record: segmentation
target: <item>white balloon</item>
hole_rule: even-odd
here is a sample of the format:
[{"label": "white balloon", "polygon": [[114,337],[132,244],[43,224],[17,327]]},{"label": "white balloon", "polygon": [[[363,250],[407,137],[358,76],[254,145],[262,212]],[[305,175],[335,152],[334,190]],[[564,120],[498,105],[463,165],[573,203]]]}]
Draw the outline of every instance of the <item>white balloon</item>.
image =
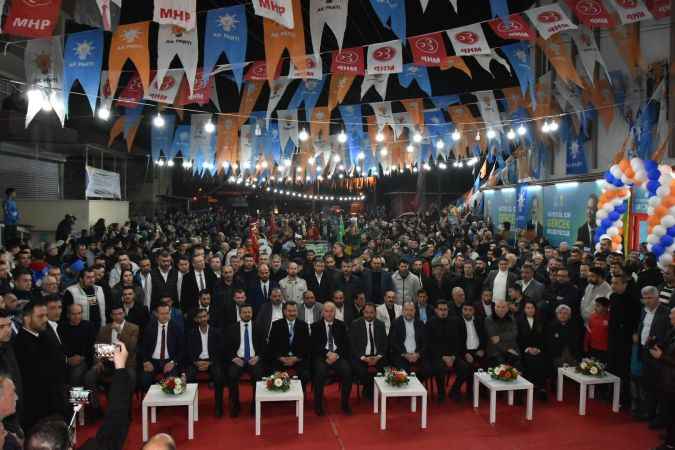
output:
[{"label": "white balloon", "polygon": [[659,205],[660,201],[658,197],[654,196],[655,197],[650,197],[648,201],[648,205],[651,207],[655,207]]},{"label": "white balloon", "polygon": [[665,269],[673,263],[673,257],[672,253],[664,253],[659,259],[659,264],[662,269]]},{"label": "white balloon", "polygon": [[629,184],[631,183],[631,179],[627,176],[625,174],[621,176],[621,181],[625,184]]},{"label": "white balloon", "polygon": [[658,244],[660,240],[661,239],[657,236],[653,234],[649,234],[647,238],[647,243],[651,245],[652,244]]},{"label": "white balloon", "polygon": [[604,219],[608,216],[608,212],[606,210],[602,209],[596,213],[596,219],[600,219],[600,220]]},{"label": "white balloon", "polygon": [[661,175],[659,179],[658,180],[659,184],[663,186],[668,185],[669,185],[672,179],[673,178],[669,175]]},{"label": "white balloon", "polygon": [[622,229],[623,227],[623,221],[619,219],[620,220],[615,221],[613,225],[615,227],[618,229]]},{"label": "white balloon", "polygon": [[641,159],[639,158],[635,157],[633,158],[632,158],[630,162],[633,169],[636,172],[644,168],[644,165]]},{"label": "white balloon", "polygon": [[671,215],[666,215],[662,218],[661,223],[664,227],[669,228],[675,225],[675,217]]},{"label": "white balloon", "polygon": [[666,234],[666,228],[661,225],[657,225],[652,229],[652,233],[657,236],[660,237]]},{"label": "white balloon", "polygon": [[669,195],[670,193],[670,189],[669,185],[667,186],[660,186],[656,191],[656,195],[659,197],[665,197]]},{"label": "white balloon", "polygon": [[[675,206],[672,206],[669,210],[669,214],[675,216]],[[652,213],[653,215],[653,212]]]},{"label": "white balloon", "polygon": [[653,215],[654,213],[654,207],[650,207],[652,206],[648,207],[647,212],[649,216]]},{"label": "white balloon", "polygon": [[670,174],[672,173],[672,168],[671,166],[666,164],[661,164],[663,165],[659,165],[658,169],[663,175],[663,173]]},{"label": "white balloon", "polygon": [[607,229],[607,233],[610,237],[617,236],[619,233],[618,229],[615,227],[611,227]]},{"label": "white balloon", "polygon": [[652,245],[653,244],[649,243],[647,245],[647,249],[650,253],[652,250]]},{"label": "white balloon", "polygon": [[635,172],[635,179],[639,182],[643,182],[647,180],[647,174],[645,170],[640,170]]},{"label": "white balloon", "polygon": [[619,178],[622,176],[622,172],[620,166],[615,164],[615,165],[612,166],[609,171],[615,178]]}]

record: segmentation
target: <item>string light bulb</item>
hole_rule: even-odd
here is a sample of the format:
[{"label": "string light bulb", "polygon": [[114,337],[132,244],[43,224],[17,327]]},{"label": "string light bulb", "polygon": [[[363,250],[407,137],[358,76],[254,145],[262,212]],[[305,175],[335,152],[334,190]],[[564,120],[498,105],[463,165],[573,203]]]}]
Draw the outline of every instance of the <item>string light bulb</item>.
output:
[{"label": "string light bulb", "polygon": [[476,141],[480,141],[481,139],[480,133],[479,130],[476,134],[475,139]]},{"label": "string light bulb", "polygon": [[299,132],[298,137],[300,140],[301,141],[306,141],[309,139],[309,135],[307,131],[304,128]]},{"label": "string light bulb", "polygon": [[421,142],[423,138],[420,132],[418,131],[416,131],[413,136],[413,140],[415,143],[419,143]]},{"label": "string light bulb", "polygon": [[165,121],[160,113],[159,113],[154,117],[153,122],[153,126],[157,128],[161,128],[164,127],[165,123]]},{"label": "string light bulb", "polygon": [[452,134],[452,138],[455,142],[460,140],[461,136],[460,132],[457,130],[455,130]]},{"label": "string light bulb", "polygon": [[336,154],[332,157],[334,163],[338,163],[342,160],[341,159],[340,155]]},{"label": "string light bulb", "polygon": [[441,150],[443,149],[445,145],[442,139],[439,139],[436,143],[436,149]]},{"label": "string light bulb", "polygon": [[517,134],[520,136],[524,136],[527,132],[527,131],[523,124],[520,124],[520,125],[517,130]]},{"label": "string light bulb", "polygon": [[414,153],[415,149],[415,148],[412,144],[408,144],[406,148],[407,153]]},{"label": "string light bulb", "polygon": [[489,140],[494,139],[496,136],[496,132],[492,129],[488,129],[486,135]]},{"label": "string light bulb", "polygon": [[211,120],[209,120],[209,121],[205,123],[204,128],[205,131],[210,134],[214,132],[215,130],[215,126]]},{"label": "string light bulb", "polygon": [[315,159],[314,157],[310,157],[309,159],[308,157],[308,164],[312,166],[315,164]]},{"label": "string light bulb", "polygon": [[362,151],[358,153],[357,158],[359,160],[364,160],[365,158],[365,153]]},{"label": "string light bulb", "polygon": [[507,138],[510,140],[514,140],[516,136],[516,135],[515,131],[512,129],[510,129],[507,133]]},{"label": "string light bulb", "polygon": [[343,144],[347,142],[348,138],[348,137],[344,130],[343,130],[338,134],[337,138],[339,143]]},{"label": "string light bulb", "polygon": [[166,164],[169,167],[174,167],[175,164],[173,160],[168,160]]},{"label": "string light bulb", "polygon": [[557,122],[558,121],[552,120],[549,126],[549,128],[551,132],[556,132],[559,128],[559,126]]},{"label": "string light bulb", "polygon": [[388,148],[386,147],[382,147],[380,151],[380,155],[383,157],[386,157],[388,154]]},{"label": "string light bulb", "polygon": [[98,109],[97,114],[98,118],[104,121],[107,121],[110,117],[111,113],[109,109],[106,107],[104,107],[103,106]]},{"label": "string light bulb", "polygon": [[260,136],[262,135],[262,131],[261,127],[259,123],[256,123],[255,132],[254,130],[255,136]]},{"label": "string light bulb", "polygon": [[378,132],[376,135],[376,141],[379,142],[383,142],[385,138],[383,133],[379,131]]}]

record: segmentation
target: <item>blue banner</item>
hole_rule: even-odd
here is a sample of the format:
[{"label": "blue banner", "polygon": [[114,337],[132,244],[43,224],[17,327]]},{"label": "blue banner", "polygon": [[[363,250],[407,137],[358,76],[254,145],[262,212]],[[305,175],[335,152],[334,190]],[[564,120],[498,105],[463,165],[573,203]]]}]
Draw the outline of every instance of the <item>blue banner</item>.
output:
[{"label": "blue banner", "polygon": [[528,184],[518,184],[516,188],[516,221],[515,225],[518,230],[524,230],[527,224],[528,202]]},{"label": "blue banner", "polygon": [[234,6],[210,10],[207,15],[205,33],[203,70],[205,81],[209,78],[212,71],[220,56],[224,52],[232,69],[237,86],[241,90],[247,45],[247,26],[245,5],[241,4]]},{"label": "blue banner", "polygon": [[451,134],[454,128],[452,124],[446,120],[444,113],[440,110],[424,111],[425,130],[427,135],[431,140],[431,142],[436,149],[436,143],[441,139],[444,143],[444,147],[436,152],[436,158],[440,154],[442,154],[446,160],[449,153],[451,139],[449,135]]},{"label": "blue banner", "polygon": [[494,19],[494,17],[498,17],[502,18],[506,25],[510,25],[508,3],[507,5],[507,0],[490,0],[491,15]]},{"label": "blue banner", "polygon": [[350,164],[356,164],[358,154],[361,150],[361,143],[364,137],[361,105],[356,105],[343,105],[339,107],[341,117],[345,126],[345,131],[348,137],[346,154],[348,155],[349,161],[345,164],[348,168]]},{"label": "blue banner", "polygon": [[172,159],[180,152],[183,157],[185,161],[189,159],[190,140],[191,132],[191,125],[180,125],[176,127],[174,135],[173,142],[167,155],[167,159]]},{"label": "blue banner", "polygon": [[653,136],[654,126],[656,125],[658,114],[658,106],[657,102],[647,101],[640,110],[639,116],[636,122],[636,126],[635,135],[637,147],[637,156],[642,159],[649,159],[653,151],[654,142],[653,141]]},{"label": "blue banner", "polygon": [[143,108],[136,107],[134,108],[125,108],[124,115],[125,119],[123,131],[123,136],[126,138],[131,130],[137,127],[142,117]]},{"label": "blue banner", "polygon": [[305,111],[305,117],[308,122],[311,118],[313,109],[315,106],[321,94],[327,76],[325,76],[320,80],[308,79],[301,82],[289,103],[287,109],[297,109],[304,101]]},{"label": "blue banner", "polygon": [[430,96],[432,95],[431,85],[426,67],[418,66],[411,64],[403,64],[403,71],[398,74],[399,82],[403,88],[407,88],[411,85],[412,81],[416,81],[420,89]]},{"label": "blue banner", "polygon": [[431,101],[434,103],[435,107],[441,110],[447,110],[450,105],[456,104],[460,103],[460,97],[457,95],[445,95],[443,96],[435,96],[431,97]]},{"label": "blue banner", "polygon": [[503,46],[501,48],[515,72],[521,88],[522,95],[525,96],[527,90],[529,89],[533,109],[536,109],[536,99],[534,73],[532,69],[532,65],[530,44],[525,42],[521,42]]},{"label": "blue banner", "polygon": [[280,142],[278,121],[274,120],[269,122],[269,127],[263,131],[266,137],[265,152],[265,156],[268,161],[281,162],[281,146]]},{"label": "blue banner", "polygon": [[[96,112],[96,104],[98,95],[104,48],[103,31],[97,28],[96,30],[74,33],[68,35],[65,46],[64,65],[64,90],[69,93],[75,80],[79,80],[82,87],[91,107],[92,113]],[[68,99],[66,95],[65,104],[66,115],[68,112]]]},{"label": "blue banner", "polygon": [[165,114],[162,115],[165,123],[163,127],[152,126],[151,135],[151,152],[153,161],[159,161],[162,151],[167,159],[172,145],[176,118],[174,114]]},{"label": "blue banner", "polygon": [[545,238],[555,247],[564,241],[572,244],[577,241],[582,241],[585,247],[590,247],[596,225],[596,215],[599,196],[601,192],[601,185],[595,182],[573,183],[561,183],[551,186],[545,186],[543,194],[545,216],[544,231]]},{"label": "blue banner", "polygon": [[580,135],[567,141],[566,170],[566,175],[578,175],[588,173],[586,157],[586,152],[584,146],[584,137],[580,133]]},{"label": "blue banner", "polygon": [[406,15],[405,0],[370,0],[370,3],[383,26],[390,28],[401,41],[406,39]]},{"label": "blue banner", "polygon": [[489,217],[495,226],[508,222],[511,224],[515,224],[516,208],[516,191],[513,187],[499,190],[488,190],[484,191],[484,197],[483,204],[485,218]]}]

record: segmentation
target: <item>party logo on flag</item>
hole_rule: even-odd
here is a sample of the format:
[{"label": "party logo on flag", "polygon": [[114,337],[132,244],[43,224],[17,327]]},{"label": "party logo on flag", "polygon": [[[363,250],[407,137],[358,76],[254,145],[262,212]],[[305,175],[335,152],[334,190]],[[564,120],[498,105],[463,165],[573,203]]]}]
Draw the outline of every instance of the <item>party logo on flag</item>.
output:
[{"label": "party logo on flag", "polygon": [[158,82],[157,72],[153,73],[153,80],[147,93],[144,98],[148,100],[152,100],[160,103],[173,104],[177,95],[179,89],[181,85],[181,81],[183,77],[183,69],[176,69],[174,70],[169,70],[164,76],[160,85]]},{"label": "party logo on flag", "polygon": [[577,26],[573,24],[557,3],[530,9],[525,12],[537,29],[539,33],[544,39],[548,39],[552,36],[562,31],[573,29],[577,29]]},{"label": "party logo on flag", "polygon": [[652,14],[641,0],[610,0],[618,14],[622,24],[629,24],[653,18]]},{"label": "party logo on flag", "polygon": [[367,73],[370,74],[393,73],[398,73],[402,71],[402,60],[401,41],[391,41],[383,43],[370,45],[368,48],[368,62]]},{"label": "party logo on flag", "polygon": [[143,85],[138,73],[134,73],[134,74],[120,94],[117,100],[120,106],[123,106],[127,108],[137,108],[141,99],[143,98]]},{"label": "party logo on flag", "polygon": [[305,69],[299,69],[295,64],[291,63],[289,74],[289,78],[294,79],[321,79],[323,76],[322,60],[320,56],[316,55],[307,55],[305,59]]},{"label": "party logo on flag", "polygon": [[247,46],[247,33],[246,12],[244,4],[230,7],[211,10],[207,14],[205,34],[204,55],[204,68],[208,77],[223,51],[232,66],[232,70],[239,90],[242,84],[244,64]]},{"label": "party logo on flag", "polygon": [[[66,41],[64,63],[64,86],[67,91],[71,90],[72,85],[76,79],[80,82],[89,101],[93,113],[96,108],[96,104],[97,94],[99,90],[104,45],[103,34],[102,30],[92,30],[78,33],[69,34]],[[65,103],[66,109],[68,103]]]},{"label": "party logo on flag", "polygon": [[418,65],[431,66],[440,66],[446,57],[445,47],[441,33],[439,32],[428,35],[417,37],[413,37],[409,38],[409,43],[412,51],[414,63]]},{"label": "party logo on flag", "polygon": [[195,28],[196,22],[196,0],[155,0],[154,9],[154,16],[153,21],[162,24],[175,25],[188,30]]},{"label": "party logo on flag", "polygon": [[[252,63],[245,76],[245,81],[256,80],[263,80],[263,81],[268,79],[267,72],[267,65],[266,61],[256,61]],[[279,64],[275,72],[273,80],[279,78],[281,73],[281,64]]]},{"label": "party logo on flag", "polygon": [[446,32],[450,40],[455,51],[455,54],[459,56],[469,56],[485,54],[490,54],[491,51],[480,24],[472,24],[467,26],[453,29]]},{"label": "party logo on flag", "polygon": [[339,73],[355,75],[365,75],[365,65],[363,47],[354,47],[356,48],[343,49],[340,51],[333,52],[331,71],[333,73]]},{"label": "party logo on flag", "polygon": [[671,16],[671,0],[647,0],[647,6],[653,15],[655,19],[659,20]]},{"label": "party logo on flag", "polygon": [[16,0],[11,3],[3,32],[11,35],[30,37],[38,37],[51,36],[57,22],[61,5],[61,0]]},{"label": "party logo on flag", "polygon": [[213,87],[213,77],[205,77],[203,70],[201,68],[197,70],[192,93],[191,93],[187,82],[184,78],[181,83],[180,88],[175,104],[178,106],[183,106],[189,104],[196,104],[203,105],[209,103],[212,89]]},{"label": "party logo on flag", "polygon": [[528,25],[520,14],[510,15],[508,21],[504,21],[501,17],[488,22],[493,32],[503,39],[524,40],[533,40],[536,36],[533,29]]},{"label": "party logo on flag", "polygon": [[292,29],[294,28],[294,20],[292,0],[254,0],[252,1],[254,9],[256,15],[269,19],[287,28]]},{"label": "party logo on flag", "polygon": [[582,23],[591,28],[613,28],[615,25],[614,21],[608,11],[600,0],[566,0],[567,4],[574,12],[577,17]]}]

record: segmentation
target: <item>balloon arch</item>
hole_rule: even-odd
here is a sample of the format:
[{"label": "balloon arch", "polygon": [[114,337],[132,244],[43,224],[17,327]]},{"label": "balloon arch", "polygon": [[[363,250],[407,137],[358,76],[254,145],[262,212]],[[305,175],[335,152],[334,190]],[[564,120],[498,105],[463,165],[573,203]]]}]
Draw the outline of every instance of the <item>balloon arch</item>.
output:
[{"label": "balloon arch", "polygon": [[669,164],[659,164],[653,160],[644,160],[636,157],[629,160],[625,158],[612,165],[604,175],[605,182],[598,202],[597,225],[594,241],[598,249],[602,239],[611,239],[613,251],[622,251],[623,215],[627,210],[626,201],[630,196],[632,187],[645,187],[649,193],[648,208],[648,230],[647,247],[657,258],[660,267],[664,268],[673,263],[673,253],[675,249],[675,177]]}]

